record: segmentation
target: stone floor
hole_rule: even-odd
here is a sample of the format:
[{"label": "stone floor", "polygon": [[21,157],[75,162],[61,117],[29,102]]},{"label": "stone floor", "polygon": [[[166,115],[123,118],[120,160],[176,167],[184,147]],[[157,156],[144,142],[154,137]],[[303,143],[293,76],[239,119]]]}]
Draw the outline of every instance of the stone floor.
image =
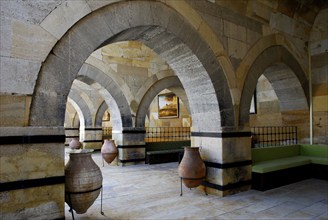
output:
[{"label": "stone floor", "polygon": [[[154,165],[115,166],[106,164],[102,167],[101,153],[97,152],[92,155],[94,161],[100,166],[104,178],[103,183],[103,209],[104,215],[100,214],[101,207],[100,196],[85,214],[74,214],[75,219],[109,219],[113,220],[140,219],[148,219],[152,220],[159,219],[171,220],[176,219],[298,219],[328,219],[328,182],[316,179],[310,179],[283,187],[263,192],[252,190],[234,195],[221,198],[213,195],[206,195],[198,189],[191,189],[183,188],[183,196],[180,196],[180,182],[177,171],[178,163],[169,163]],[[68,207],[65,203],[65,215],[66,219],[73,219]],[[66,162],[68,159],[68,155],[66,155]]]}]

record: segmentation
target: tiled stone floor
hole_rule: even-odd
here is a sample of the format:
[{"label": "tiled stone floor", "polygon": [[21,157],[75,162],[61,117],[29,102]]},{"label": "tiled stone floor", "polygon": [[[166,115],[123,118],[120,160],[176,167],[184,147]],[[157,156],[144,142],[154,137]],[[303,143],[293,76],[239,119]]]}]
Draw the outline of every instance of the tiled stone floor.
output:
[{"label": "tiled stone floor", "polygon": [[[92,155],[94,161],[100,166],[104,178],[103,183],[103,211],[105,215],[100,215],[100,196],[85,214],[78,214],[74,213],[75,219],[109,219],[113,220],[140,219],[147,219],[151,220],[160,219],[170,220],[177,219],[298,219],[328,219],[328,182],[316,179],[310,179],[275,189],[263,192],[252,190],[225,197],[220,197],[212,195],[207,196],[198,189],[191,189],[183,188],[183,196],[180,198],[180,181],[177,171],[178,163],[169,163],[154,165],[144,165],[122,166],[106,165],[102,167],[101,153],[97,152]],[[66,219],[73,219],[68,207],[65,203],[65,215]],[[66,155],[66,162],[68,159],[68,155]]]}]

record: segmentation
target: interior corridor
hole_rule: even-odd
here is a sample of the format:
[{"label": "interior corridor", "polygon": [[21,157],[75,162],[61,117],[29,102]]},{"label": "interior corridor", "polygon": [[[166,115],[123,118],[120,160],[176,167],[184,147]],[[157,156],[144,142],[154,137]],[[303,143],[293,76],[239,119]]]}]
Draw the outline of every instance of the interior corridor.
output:
[{"label": "interior corridor", "polygon": [[[180,197],[180,181],[178,175],[178,163],[168,163],[153,165],[116,166],[107,164],[103,167],[100,152],[96,152],[91,156],[101,169],[103,177],[103,207],[104,217],[100,212],[101,207],[100,200],[100,194],[96,201],[85,214],[78,215],[74,212],[75,219],[109,219],[113,220],[140,219],[163,219],[167,220],[180,219],[299,219],[328,219],[328,185],[327,181],[316,179],[309,179],[289,185],[264,192],[252,190],[225,197],[220,197],[213,195],[205,195],[202,191],[195,188],[190,190],[184,187],[182,197]],[[65,219],[72,219],[69,208],[65,202]],[[65,152],[65,162],[67,163],[69,155]]]}]

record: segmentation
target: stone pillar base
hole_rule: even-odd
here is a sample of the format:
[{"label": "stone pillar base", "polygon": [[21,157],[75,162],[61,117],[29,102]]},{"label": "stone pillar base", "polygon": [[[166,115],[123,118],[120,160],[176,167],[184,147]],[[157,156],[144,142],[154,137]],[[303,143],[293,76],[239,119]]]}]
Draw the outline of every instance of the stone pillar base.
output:
[{"label": "stone pillar base", "polygon": [[251,189],[251,175],[252,171],[251,166],[252,163],[251,158],[251,132],[243,130],[239,131],[200,132],[191,132],[192,137],[191,142],[193,147],[200,147],[201,156],[205,164],[207,172],[206,179],[204,182],[203,187],[205,186],[208,193],[223,196],[232,194]]},{"label": "stone pillar base", "polygon": [[63,219],[65,216],[64,209],[65,199],[65,186],[64,155],[65,149],[64,145],[65,139],[64,127],[0,127],[0,140],[1,164],[0,174],[1,178],[0,185],[0,213],[1,219]]},{"label": "stone pillar base", "polygon": [[81,134],[81,140],[83,149],[89,149],[100,150],[102,146],[103,143],[102,138],[102,128],[85,128],[83,134],[82,136]]},{"label": "stone pillar base", "polygon": [[82,144],[82,148],[85,149],[89,149],[100,150],[102,146],[102,140],[92,141],[88,140],[90,141],[84,141]]},{"label": "stone pillar base", "polygon": [[251,189],[251,185],[248,185],[235,188],[234,189],[222,190],[215,189],[207,186],[202,185],[198,187],[201,190],[205,192],[205,189],[208,194],[216,195],[222,197],[235,194],[240,192],[247,191]]},{"label": "stone pillar base", "polygon": [[145,162],[145,129],[143,128],[123,128],[122,131],[113,131],[112,134],[113,138],[115,141],[117,145],[118,149],[118,161],[120,165],[127,165],[144,164]]}]

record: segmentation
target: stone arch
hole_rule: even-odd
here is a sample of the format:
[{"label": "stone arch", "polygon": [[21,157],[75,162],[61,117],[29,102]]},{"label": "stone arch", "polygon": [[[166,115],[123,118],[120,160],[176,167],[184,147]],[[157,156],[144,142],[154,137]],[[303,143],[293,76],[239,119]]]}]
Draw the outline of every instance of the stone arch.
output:
[{"label": "stone arch", "polygon": [[[226,75],[229,84],[231,88],[235,88],[237,82],[234,74],[234,70],[232,64],[225,51],[223,45],[215,33],[207,23],[192,7],[189,3],[184,0],[174,1],[158,2],[154,4],[154,2],[148,7],[148,2],[140,1],[133,1],[143,4],[138,8],[137,14],[144,16],[151,14],[157,15],[153,19],[155,23],[158,22],[167,23],[169,16],[164,15],[165,10],[158,6],[158,4],[164,4],[170,8],[178,12],[184,19],[188,21],[193,28],[196,29],[200,36],[204,39],[216,56],[218,61],[222,66]],[[62,4],[57,7],[45,18],[41,24],[42,28],[53,35],[57,39],[61,39],[68,30],[72,28],[74,24],[84,17],[91,13],[97,12],[98,10],[126,1],[124,0],[117,0],[113,1],[102,1],[101,3],[97,1],[78,2],[70,1],[65,4]],[[134,18],[129,21],[135,22]],[[129,3],[125,3],[129,7]],[[52,24],[56,23],[56,25]]]},{"label": "stone arch", "polygon": [[[84,127],[85,123],[84,115],[83,115],[82,111],[77,103],[75,103],[75,101],[68,97],[67,101],[73,106],[77,113],[76,116],[78,117],[79,121],[79,127]],[[76,119],[73,120],[76,121]]]},{"label": "stone arch", "polygon": [[74,114],[73,123],[73,128],[79,128],[80,126],[80,122],[77,111],[75,115]]},{"label": "stone arch", "polygon": [[153,85],[155,83],[159,80],[163,80],[162,79],[167,77],[174,76],[176,77],[172,71],[166,71],[163,73],[161,72],[154,75],[153,75],[146,80],[143,85],[138,91],[135,96],[135,101],[139,104],[144,96]]},{"label": "stone arch", "polygon": [[[72,100],[73,100],[75,104],[73,105],[76,110],[76,106],[78,106],[79,111],[76,111],[79,113],[80,122],[80,126],[82,125],[85,127],[91,127],[93,126],[92,121],[92,116],[89,108],[86,102],[85,101],[80,95],[79,91],[76,91],[78,90],[72,88],[70,91],[70,92],[68,97]],[[80,120],[83,119],[83,121]]]},{"label": "stone arch", "polygon": [[[241,96],[240,105],[239,121],[240,125],[245,125],[249,120],[249,111],[251,100],[255,90],[257,83],[258,78],[263,74],[267,77],[269,81],[273,84],[273,88],[277,91],[277,89],[283,91],[284,89],[288,89],[289,85],[285,83],[279,86],[279,82],[277,83],[272,83],[283,79],[282,76],[276,75],[276,76],[269,74],[265,72],[269,68],[278,64],[280,65],[282,63],[290,68],[290,71],[283,77],[287,77],[290,81],[290,83],[296,85],[298,91],[294,92],[289,92],[286,90],[284,94],[278,92],[277,96],[280,99],[285,99],[290,101],[295,100],[302,100],[301,108],[307,108],[308,92],[308,81],[302,67],[296,58],[284,47],[280,45],[275,45],[264,49],[256,58],[251,64],[246,75]],[[282,109],[287,108],[283,105],[281,105]]]},{"label": "stone arch", "polygon": [[177,95],[182,102],[185,106],[187,110],[187,111],[189,114],[190,115],[189,101],[187,97],[183,87],[169,87],[169,91],[170,90]]},{"label": "stone arch", "polygon": [[[147,114],[147,112],[151,103],[158,93],[165,89],[176,88],[176,87],[181,88],[182,86],[181,82],[179,81],[178,77],[174,76],[170,76],[160,80],[153,84],[144,95],[139,105],[139,106],[136,117],[136,127],[144,127],[145,123],[145,119]],[[183,102],[188,105],[188,101],[187,100],[183,98]]]},{"label": "stone arch", "polygon": [[86,60],[85,64],[92,66],[98,69],[102,72],[110,77],[116,84],[120,86],[121,90],[129,103],[133,100],[133,95],[129,87],[123,78],[122,78],[117,74],[115,74],[114,70],[107,64],[103,61],[92,56],[91,56]]},{"label": "stone arch", "polygon": [[79,72],[78,76],[78,80],[82,81],[89,85],[92,85],[96,83],[100,86],[95,86],[103,97],[106,103],[110,110],[112,117],[113,129],[118,129],[119,131],[123,127],[132,127],[132,117],[129,105],[123,93],[118,85],[107,75],[102,72],[98,69],[88,64],[84,64]]},{"label": "stone arch", "polygon": [[104,101],[99,107],[96,115],[95,122],[95,127],[102,127],[102,120],[105,112],[108,108],[108,106],[106,102]]},{"label": "stone arch", "polygon": [[[74,25],[60,40],[49,55],[40,71],[31,106],[30,121],[30,126],[37,126],[45,124],[56,126],[63,124],[65,109],[65,101],[70,87],[80,68],[91,53],[96,49],[106,44],[121,40],[141,40],[161,56],[177,74],[181,81],[188,97],[195,97],[197,101],[190,102],[190,108],[194,122],[194,131],[214,132],[220,130],[221,126],[234,126],[233,102],[227,79],[216,56],[216,51],[202,37],[193,26],[174,10],[159,2],[124,2],[104,7],[85,17]],[[40,108],[45,102],[52,111],[45,111]],[[200,23],[198,28],[204,27]]]}]

